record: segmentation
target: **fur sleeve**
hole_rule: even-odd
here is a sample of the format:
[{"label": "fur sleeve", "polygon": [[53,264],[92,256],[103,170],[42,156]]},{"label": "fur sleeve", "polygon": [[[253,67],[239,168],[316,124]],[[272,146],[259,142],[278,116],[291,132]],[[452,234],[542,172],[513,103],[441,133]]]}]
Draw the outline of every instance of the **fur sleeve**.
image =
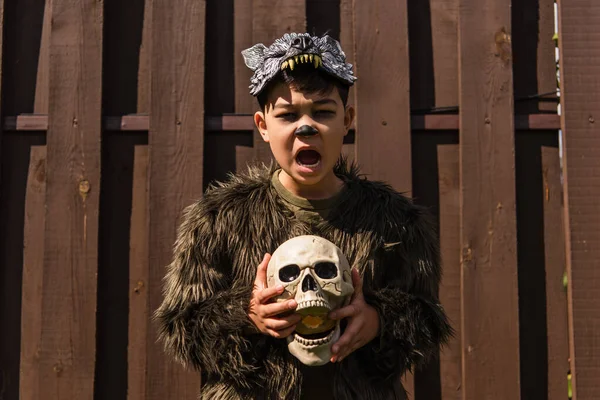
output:
[{"label": "fur sleeve", "polygon": [[[438,350],[439,346],[445,343],[453,331],[439,302],[437,293],[441,275],[439,251],[434,229],[423,209],[405,202],[401,216],[395,215],[388,219],[388,231],[385,235],[386,243],[372,262],[371,268],[378,269],[384,267],[380,274],[383,279],[377,279],[366,285],[364,291],[366,301],[378,311],[380,318],[380,336],[364,347],[363,357],[374,358],[372,365],[377,365],[379,372],[388,376],[397,375],[405,370],[424,361]],[[371,276],[379,275],[374,269]]]},{"label": "fur sleeve", "polygon": [[203,369],[204,373],[226,379],[238,379],[252,369],[252,360],[257,358],[252,353],[258,351],[259,346],[253,341],[260,341],[258,335],[244,336],[253,326],[246,313],[251,295],[252,287],[232,282],[231,267],[226,254],[226,237],[218,232],[214,224],[216,211],[199,202],[187,208],[176,239],[173,262],[169,266],[164,282],[163,291],[164,299],[155,314],[159,330],[159,338],[163,343],[167,352],[184,364]]}]

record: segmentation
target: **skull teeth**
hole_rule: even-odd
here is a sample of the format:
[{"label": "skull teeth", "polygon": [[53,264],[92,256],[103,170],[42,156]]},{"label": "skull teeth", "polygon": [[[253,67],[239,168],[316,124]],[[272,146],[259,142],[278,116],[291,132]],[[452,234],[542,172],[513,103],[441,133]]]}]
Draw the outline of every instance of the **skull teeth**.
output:
[{"label": "skull teeth", "polygon": [[329,304],[324,301],[320,300],[308,300],[310,301],[305,301],[298,304],[296,310],[297,311],[308,308],[317,307],[322,307],[327,309],[330,310],[330,308]]},{"label": "skull teeth", "polygon": [[317,68],[323,65],[322,59],[320,56],[313,54],[302,54],[291,57],[283,62],[281,66],[281,71],[286,69],[289,67],[292,71],[296,65],[300,63],[312,63],[316,69]]},{"label": "skull teeth", "polygon": [[304,338],[297,334],[294,334],[294,340],[301,344],[305,346],[311,347],[318,346],[324,344],[325,344],[331,341],[335,332],[335,329],[332,329],[331,331],[326,337],[318,339],[308,339]]}]

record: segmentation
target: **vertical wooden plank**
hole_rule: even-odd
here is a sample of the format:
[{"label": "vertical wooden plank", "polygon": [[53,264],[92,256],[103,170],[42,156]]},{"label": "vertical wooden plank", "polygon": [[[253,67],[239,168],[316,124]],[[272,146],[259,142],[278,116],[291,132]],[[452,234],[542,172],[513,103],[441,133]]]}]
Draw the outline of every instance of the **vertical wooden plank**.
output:
[{"label": "vertical wooden plank", "polygon": [[98,221],[101,151],[101,115],[103,4],[93,0],[53,0],[49,74],[49,124],[47,134],[46,202],[42,316],[42,332],[41,336],[39,390],[48,399],[92,399],[94,390],[97,267]]},{"label": "vertical wooden plank", "polygon": [[[340,43],[346,55],[347,62],[353,65],[355,64],[354,26],[353,13],[353,0],[340,0]],[[342,153],[350,162],[356,160],[355,147],[355,143],[350,144],[343,144]],[[356,88],[351,88],[349,93],[348,104],[356,109]]]},{"label": "vertical wooden plank", "polygon": [[[250,79],[252,75],[252,71],[245,65],[241,52],[253,45],[253,0],[234,0],[234,60],[235,112],[239,114],[252,114],[258,110],[257,102],[249,93]],[[236,146],[236,168],[237,172],[245,171],[248,164],[252,161],[254,154],[254,147]],[[261,137],[254,137],[259,133],[254,128],[253,141]]]},{"label": "vertical wooden plank", "polygon": [[463,361],[462,387],[464,399],[484,399],[489,398],[520,399],[518,300],[516,245],[516,210],[511,47],[511,23],[510,0],[462,0],[459,15],[460,123],[461,230],[462,298],[462,322],[461,326]]},{"label": "vertical wooden plank", "polygon": [[363,170],[370,178],[387,181],[397,190],[410,195],[412,188],[411,161],[408,43],[407,38],[407,17],[406,0],[395,0],[389,1],[375,0],[367,2],[354,2],[355,55],[356,73],[359,78],[356,83],[356,103],[359,111],[356,123],[357,130],[355,142],[357,159]]},{"label": "vertical wooden plank", "polygon": [[139,114],[148,114],[150,109],[150,65],[151,61],[150,56],[152,41],[152,6],[153,0],[144,0],[144,12],[142,34],[142,41],[140,46],[138,75],[137,108]]},{"label": "vertical wooden plank", "polygon": [[41,40],[39,50],[37,76],[35,90],[34,113],[43,114],[48,114],[48,105],[49,67],[49,59],[51,22],[52,0],[46,0],[45,3],[42,28]]},{"label": "vertical wooden plank", "polygon": [[440,219],[440,244],[443,268],[443,275],[440,287],[440,300],[455,331],[455,335],[441,352],[440,357],[440,369],[442,396],[442,400],[458,400],[462,399],[461,356],[462,352],[460,334],[461,309],[460,286],[461,279],[460,264],[460,188],[459,149],[457,145],[443,145],[438,147],[439,189]]},{"label": "vertical wooden plank", "polygon": [[600,277],[600,203],[600,137],[598,128],[595,123],[600,120],[600,65],[597,61],[600,55],[600,3],[583,0],[573,0],[568,2],[559,1],[559,26],[561,103],[562,111],[561,122],[564,135],[564,194],[567,268],[568,272],[569,327],[570,333],[571,371],[573,375],[574,397],[579,400],[600,398],[600,342],[598,338],[600,334]]},{"label": "vertical wooden plank", "polygon": [[435,107],[450,107],[458,105],[459,98],[458,92],[458,18],[459,0],[430,0],[431,8],[431,21],[433,60],[433,77],[435,84]]},{"label": "vertical wooden plank", "polygon": [[[306,29],[306,0],[289,1],[285,0],[253,0],[252,44],[262,43],[266,46],[270,46],[274,40],[286,33],[292,32],[303,33]],[[269,163],[273,158],[268,144],[264,142],[255,128],[253,139],[254,153],[254,159],[260,162]],[[277,17],[274,18],[273,10],[277,10]]]},{"label": "vertical wooden plank", "polygon": [[[162,282],[167,266],[172,261],[172,249],[182,210],[202,195],[204,136],[204,103],[205,21],[206,1],[177,0],[173,2],[153,1],[152,14],[151,103],[149,142],[149,252],[148,311],[150,316],[162,302]],[[199,388],[199,374],[192,371],[187,371],[164,353],[162,345],[156,341],[155,330],[149,330],[147,341],[147,378],[146,395],[148,399],[174,399],[195,398]]]},{"label": "vertical wooden plank", "polygon": [[234,69],[235,91],[235,112],[239,114],[248,114],[253,113],[257,107],[254,99],[249,93],[250,79],[252,75],[252,71],[245,65],[241,52],[253,45],[253,0],[234,0]]},{"label": "vertical wooden plank", "polygon": [[458,105],[458,54],[457,49],[458,43],[458,0],[426,0],[415,2],[408,1],[410,53],[410,84],[413,89],[410,93],[412,109],[424,112],[433,107],[452,107]]},{"label": "vertical wooden plank", "polygon": [[552,400],[561,400],[566,398],[569,349],[568,348],[567,297],[566,289],[563,284],[563,275],[565,271],[565,258],[564,235],[563,224],[562,191],[559,149],[550,147],[542,147],[542,152],[544,215],[544,238],[546,273],[546,293],[548,357],[548,392],[547,399]]},{"label": "vertical wooden plank", "polygon": [[21,310],[21,355],[20,378],[20,392],[19,399],[24,400],[37,400],[42,398],[39,383],[39,366],[38,362],[40,341],[42,332],[43,280],[44,269],[39,267],[43,265],[44,255],[44,226],[46,179],[46,146],[33,146],[31,150],[25,204],[23,263],[22,299]]},{"label": "vertical wooden plank", "polygon": [[[512,3],[512,31],[514,59],[513,68],[515,98],[523,98],[537,94],[548,93],[556,90],[557,84],[556,76],[555,45],[553,38],[555,30],[555,16],[554,10],[555,0],[523,0]],[[525,101],[521,100],[515,103],[515,114],[535,113],[540,111],[557,112],[557,101],[550,101],[537,98]]]},{"label": "vertical wooden plank", "polygon": [[147,188],[148,150],[147,146],[136,146],[135,150],[134,161],[132,203],[130,232],[129,309],[129,335],[128,358],[128,400],[146,399],[146,350],[149,326],[148,301],[148,228],[148,192]]}]

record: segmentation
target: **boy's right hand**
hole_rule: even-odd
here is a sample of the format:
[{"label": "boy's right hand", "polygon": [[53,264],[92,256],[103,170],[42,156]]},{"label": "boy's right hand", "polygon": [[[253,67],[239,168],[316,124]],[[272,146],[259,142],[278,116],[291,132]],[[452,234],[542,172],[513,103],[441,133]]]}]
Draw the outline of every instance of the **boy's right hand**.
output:
[{"label": "boy's right hand", "polygon": [[[271,288],[267,288],[267,267],[271,256],[266,254],[258,267],[248,313],[250,318],[258,330],[263,333],[278,338],[285,338],[291,334],[295,329],[297,324],[301,319],[301,315],[290,312],[296,309],[297,305],[296,301],[292,299],[284,302],[276,303],[268,300],[283,293],[284,288],[280,285]],[[284,316],[279,315],[286,313]]]}]

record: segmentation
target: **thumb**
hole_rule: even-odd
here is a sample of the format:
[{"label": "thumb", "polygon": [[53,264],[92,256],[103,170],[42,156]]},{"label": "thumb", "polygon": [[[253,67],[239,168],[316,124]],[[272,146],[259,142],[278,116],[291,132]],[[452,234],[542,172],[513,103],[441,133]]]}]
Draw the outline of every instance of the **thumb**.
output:
[{"label": "thumb", "polygon": [[263,259],[257,268],[256,278],[254,284],[256,288],[262,289],[266,288],[267,284],[267,268],[271,257],[269,253],[265,253]]},{"label": "thumb", "polygon": [[354,298],[362,297],[363,293],[363,283],[359,273],[357,269],[356,268],[352,268],[352,281],[354,289],[353,299]]}]

